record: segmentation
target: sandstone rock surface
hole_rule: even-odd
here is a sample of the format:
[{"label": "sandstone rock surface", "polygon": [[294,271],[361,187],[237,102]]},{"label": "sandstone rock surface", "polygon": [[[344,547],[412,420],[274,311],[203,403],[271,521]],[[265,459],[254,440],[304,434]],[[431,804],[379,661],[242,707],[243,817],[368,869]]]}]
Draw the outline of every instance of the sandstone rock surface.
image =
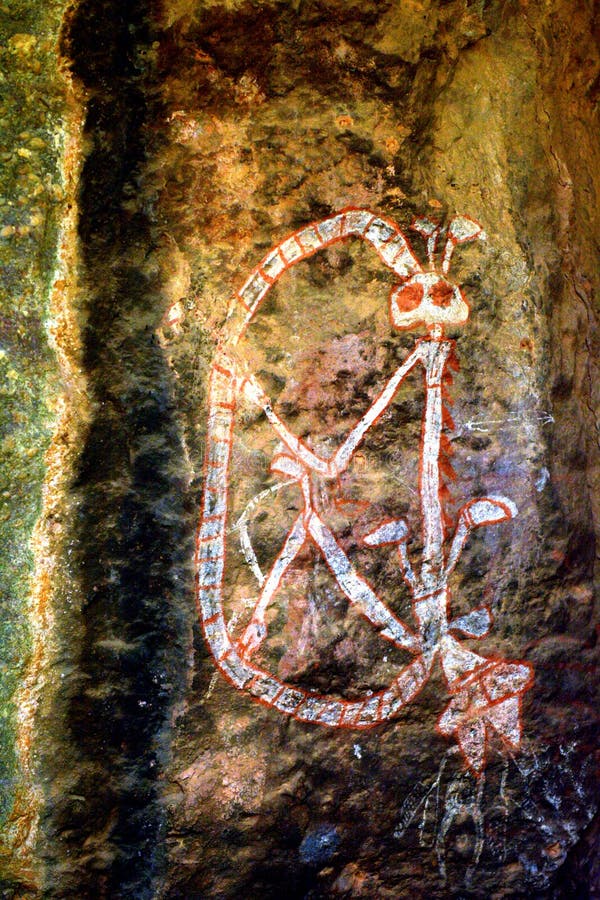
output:
[{"label": "sandstone rock surface", "polygon": [[[14,93],[2,126],[11,140],[7,217],[1,224],[8,304],[2,334],[11,345],[8,500],[6,690],[14,705],[6,720],[4,896],[11,898],[593,897],[600,886],[597,865],[597,612],[600,517],[598,386],[599,191],[597,18],[592,3],[413,0],[401,3],[337,0],[166,0],[161,4],[82,0],[48,7],[48,20],[20,33],[9,21],[4,46]],[[297,692],[327,696],[332,704],[364,702],[359,724],[412,657],[350,597],[351,566],[389,610],[419,636],[419,653],[440,645],[400,568],[397,546],[417,565],[431,541],[423,524],[425,387],[421,373],[411,371],[335,477],[303,468],[273,424],[275,416],[320,459],[330,459],[427,331],[423,325],[394,328],[394,295],[406,310],[440,279],[446,229],[460,215],[481,224],[486,239],[456,245],[447,278],[463,290],[471,315],[447,315],[459,370],[445,369],[440,459],[446,552],[461,521],[472,530],[448,582],[453,630],[444,640],[455,672],[477,653],[487,661],[459,686],[437,654],[410,703],[371,728],[334,728],[310,722],[310,701],[295,718],[281,711],[264,683],[261,705],[225,678],[237,656]],[[196,602],[196,529],[213,478],[209,421],[210,373],[218,346],[224,368],[238,374],[234,408],[217,413],[232,422],[223,579],[214,621],[201,629]],[[416,265],[428,270],[427,228],[410,229],[416,217],[441,225],[436,275],[409,282],[385,265],[384,237],[327,241],[317,225],[352,207],[392,221],[409,241]],[[254,604],[282,546],[305,528],[307,532],[265,610],[266,637],[247,631]],[[221,673],[208,642],[222,609],[235,652]],[[286,270],[272,287],[266,255],[294,232],[300,239],[278,258]],[[16,134],[20,96],[28,88],[35,126]],[[269,292],[236,343],[232,336],[262,284]],[[213,559],[200,574],[200,587],[221,578]],[[463,309],[444,287],[435,308]],[[47,115],[63,137],[49,151]],[[43,100],[34,77],[46,77],[53,93]]]}]

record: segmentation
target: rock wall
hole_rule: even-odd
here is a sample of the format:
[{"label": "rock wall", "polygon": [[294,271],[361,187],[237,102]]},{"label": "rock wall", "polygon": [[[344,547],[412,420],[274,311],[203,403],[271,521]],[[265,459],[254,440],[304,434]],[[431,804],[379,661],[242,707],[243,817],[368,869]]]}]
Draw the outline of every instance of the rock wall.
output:
[{"label": "rock wall", "polygon": [[[52,114],[63,138],[43,161],[47,173],[62,165],[61,231],[21,233],[12,209],[5,227],[9,295],[6,334],[22,367],[9,383],[32,386],[35,404],[17,399],[12,421],[37,469],[13,479],[4,496],[17,515],[6,534],[8,572],[16,571],[14,545],[31,547],[9,605],[6,688],[15,705],[6,729],[5,897],[19,897],[594,897],[597,891],[597,535],[599,531],[598,307],[598,52],[594,4],[419,0],[407,2],[166,0],[161,4],[83,0],[53,9],[45,57],[32,23],[29,52],[11,24],[5,52],[22,54],[9,76],[21,91],[38,59],[58,98]],[[16,269],[29,264],[37,324],[16,329]],[[39,425],[39,399],[49,390],[58,414]],[[23,140],[15,165],[32,167],[31,137]],[[44,253],[35,269],[16,238]],[[37,93],[31,101],[43,130],[45,101]],[[27,517],[16,484],[30,485]],[[43,335],[51,315],[54,356]]]},{"label": "rock wall", "polygon": [[[0,154],[0,404],[1,437],[0,472],[2,507],[0,515],[0,588],[2,623],[0,630],[0,869],[7,884],[35,885],[37,878],[32,853],[40,791],[35,782],[34,715],[38,698],[51,677],[42,668],[53,612],[50,596],[53,564],[65,517],[62,487],[70,463],[72,411],[62,383],[60,360],[70,340],[64,303],[65,273],[73,242],[69,240],[74,211],[72,201],[73,175],[61,170],[61,160],[70,160],[71,172],[75,171],[78,108],[69,104],[56,47],[64,11],[64,4],[16,2],[0,6],[0,49],[1,65],[0,128],[2,148]],[[43,503],[46,527],[39,521]],[[55,335],[62,334],[60,347],[54,343]]]}]

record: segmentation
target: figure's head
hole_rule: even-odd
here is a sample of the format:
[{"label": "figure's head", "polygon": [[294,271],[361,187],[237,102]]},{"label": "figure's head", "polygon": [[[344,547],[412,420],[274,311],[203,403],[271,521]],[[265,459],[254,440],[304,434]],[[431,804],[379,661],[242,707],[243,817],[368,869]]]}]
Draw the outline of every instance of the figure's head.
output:
[{"label": "figure's head", "polygon": [[390,300],[390,316],[393,326],[399,329],[409,329],[423,324],[429,329],[439,325],[436,331],[442,330],[447,326],[457,326],[465,324],[469,316],[470,309],[462,290],[446,279],[455,245],[486,236],[478,223],[466,217],[455,217],[450,223],[441,264],[442,275],[435,271],[435,253],[440,231],[439,224],[423,219],[416,220],[412,227],[426,238],[429,261],[431,270],[427,272],[418,272],[392,289]]},{"label": "figure's head", "polygon": [[460,288],[452,284],[436,272],[425,272],[414,275],[392,291],[390,302],[390,314],[393,326],[399,329],[408,329],[421,324],[429,327],[436,324],[444,326],[463,325],[469,318],[469,306]]}]

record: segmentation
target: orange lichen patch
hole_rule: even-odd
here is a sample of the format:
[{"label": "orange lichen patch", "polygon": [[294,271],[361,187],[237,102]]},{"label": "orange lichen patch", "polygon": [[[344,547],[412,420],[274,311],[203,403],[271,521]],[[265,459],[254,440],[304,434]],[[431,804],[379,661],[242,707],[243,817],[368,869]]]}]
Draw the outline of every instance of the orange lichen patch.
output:
[{"label": "orange lichen patch", "polygon": [[565,854],[565,850],[562,844],[558,841],[557,841],[544,848],[543,852],[547,856],[552,859],[558,859]]},{"label": "orange lichen patch", "polygon": [[366,896],[365,891],[369,877],[360,869],[356,863],[349,863],[344,868],[333,884],[333,890],[336,894],[359,897]]},{"label": "orange lichen patch", "polygon": [[242,75],[238,81],[234,84],[234,95],[236,103],[250,106],[263,104],[265,100],[265,94],[261,91],[255,78],[250,75]]},{"label": "orange lichen patch", "polygon": [[23,884],[32,890],[36,889],[39,883],[38,871],[33,862],[33,843],[31,838],[34,833],[37,822],[37,816],[30,805],[30,794],[20,786],[15,793],[13,808],[11,815],[3,827],[3,842],[0,846],[0,865],[8,871],[15,873]]}]

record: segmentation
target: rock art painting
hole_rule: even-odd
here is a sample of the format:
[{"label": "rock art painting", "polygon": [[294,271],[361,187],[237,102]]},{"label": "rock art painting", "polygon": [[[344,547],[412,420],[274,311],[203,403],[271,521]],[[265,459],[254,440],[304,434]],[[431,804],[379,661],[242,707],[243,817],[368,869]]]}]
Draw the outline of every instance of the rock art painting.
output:
[{"label": "rock art painting", "polygon": [[[444,231],[437,222],[417,218],[412,227],[425,239],[429,265],[422,265],[396,222],[365,209],[349,208],[295,231],[267,254],[234,297],[224,333],[214,357],[210,379],[203,499],[196,551],[198,605],[206,640],[218,669],[231,684],[267,706],[302,721],[332,728],[367,729],[398,717],[428,681],[435,666],[441,667],[448,697],[435,726],[440,734],[456,741],[469,771],[479,777],[486,767],[489,737],[494,731],[511,753],[521,742],[521,700],[534,680],[531,664],[473,652],[464,641],[487,636],[494,622],[485,603],[457,616],[449,581],[472,531],[510,521],[518,513],[514,500],[494,494],[466,499],[451,526],[446,517],[444,483],[453,474],[448,458],[451,449],[446,432],[451,428],[448,389],[458,365],[455,343],[446,336],[446,330],[467,324],[471,309],[461,289],[447,278],[453,253],[457,245],[486,237],[480,224],[465,216],[455,216]],[[327,247],[357,236],[373,249],[395,279],[389,298],[389,325],[394,331],[426,330],[393,373],[336,448],[329,455],[302,438],[278,410],[245,355],[245,336],[273,285],[292,267]],[[273,672],[262,654],[269,641],[269,615],[277,605],[282,587],[307,549],[324,565],[337,590],[385,640],[404,653],[406,660],[383,688],[350,697],[313,690]],[[422,531],[417,564],[406,519],[389,517],[374,523],[362,536],[363,548],[392,555],[398,595],[408,593],[412,610],[410,621],[404,621],[379,594],[347,551],[323,509],[323,495],[332,483],[343,494],[343,477],[351,465],[360,470],[361,444],[389,409],[404,379],[415,369],[423,372],[422,417],[417,488]],[[229,498],[232,446],[239,409],[249,406],[268,421],[276,442],[270,465],[270,476],[278,479],[252,499],[234,525],[240,548],[256,583],[256,593],[245,609],[227,610],[227,535],[233,531]],[[295,513],[287,534],[264,573],[248,527],[249,512],[282,488],[295,492]],[[446,237],[442,251],[438,252],[439,237]]]}]

